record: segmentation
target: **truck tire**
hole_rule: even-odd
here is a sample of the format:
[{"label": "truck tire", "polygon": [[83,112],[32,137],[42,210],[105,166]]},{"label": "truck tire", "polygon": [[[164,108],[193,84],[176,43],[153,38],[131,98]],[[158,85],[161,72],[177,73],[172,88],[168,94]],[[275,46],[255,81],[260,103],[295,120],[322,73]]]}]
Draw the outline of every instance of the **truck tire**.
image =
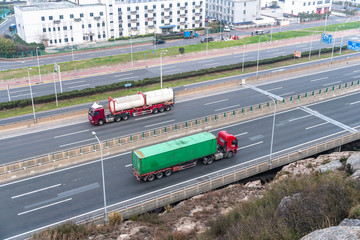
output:
[{"label": "truck tire", "polygon": [[164,112],[165,108],[164,110],[164,107],[160,107],[159,110],[159,112]]},{"label": "truck tire", "polygon": [[161,179],[164,175],[164,173],[162,172],[158,172],[156,175],[157,180],[158,179]]},{"label": "truck tire", "polygon": [[121,118],[118,114],[116,117],[115,115],[115,120],[116,122],[120,122],[121,120]]},{"label": "truck tire", "polygon": [[203,164],[208,165],[212,164],[214,160],[215,159],[211,156],[209,157],[204,157],[203,162]]},{"label": "truck tire", "polygon": [[170,111],[171,110],[171,106],[167,105],[165,108],[166,111]]},{"label": "truck tire", "polygon": [[233,153],[234,152],[230,151],[226,154],[226,158],[229,159],[229,158],[233,157]]},{"label": "truck tire", "polygon": [[99,124],[100,126],[104,124],[104,120],[102,119],[101,118],[98,122],[98,126]]},{"label": "truck tire", "polygon": [[159,112],[158,108],[154,108],[153,111],[154,114],[157,114]]},{"label": "truck tire", "polygon": [[149,182],[153,182],[151,181],[155,180],[155,175],[151,174],[147,177],[147,181]]},{"label": "truck tire", "polygon": [[172,171],[173,170],[169,169],[165,171],[164,175],[167,177],[169,177],[172,173]]},{"label": "truck tire", "polygon": [[122,118],[124,121],[128,120],[129,116],[128,114],[124,114],[122,117]]}]

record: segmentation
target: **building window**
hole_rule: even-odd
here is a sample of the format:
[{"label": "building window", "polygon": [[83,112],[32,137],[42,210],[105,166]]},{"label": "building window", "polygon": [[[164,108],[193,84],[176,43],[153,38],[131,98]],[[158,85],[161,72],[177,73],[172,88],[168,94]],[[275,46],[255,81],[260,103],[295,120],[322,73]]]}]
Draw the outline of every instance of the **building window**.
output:
[{"label": "building window", "polygon": [[172,4],[170,3],[169,7],[172,8]]},{"label": "building window", "polygon": [[43,32],[46,32],[46,28],[43,28]]},{"label": "building window", "polygon": [[156,5],[153,5],[153,9],[156,9]]},{"label": "building window", "polygon": [[88,24],[88,28],[91,28],[91,24]]},{"label": "building window", "polygon": [[113,23],[113,21],[110,21],[110,23]]},{"label": "building window", "polygon": [[136,26],[139,26],[139,23],[137,21]]},{"label": "building window", "polygon": [[93,17],[93,13],[90,13],[90,17]]},{"label": "building window", "polygon": [[52,44],[52,40],[50,40],[50,44]]},{"label": "building window", "polygon": [[97,27],[100,27],[100,23],[97,23]]},{"label": "building window", "polygon": [[63,26],[63,30],[67,30],[67,26]]},{"label": "building window", "polygon": [[129,19],[132,17],[129,15],[126,17]]},{"label": "building window", "polygon": [[103,38],[107,37],[105,36],[107,35],[103,34]]},{"label": "building window", "polygon": [[180,14],[180,11],[177,11],[177,14]]},{"label": "building window", "polygon": [[109,15],[113,15],[112,11],[110,14],[109,12]]},{"label": "building window", "polygon": [[68,38],[64,38],[64,42],[68,42]]},{"label": "building window", "polygon": [[101,35],[99,33],[98,38],[99,39],[101,39]]},{"label": "building window", "polygon": [[48,32],[51,32],[51,28],[48,28]]},{"label": "building window", "polygon": [[148,22],[145,22],[145,26],[149,25],[148,24]]},{"label": "building window", "polygon": [[70,30],[72,30],[72,26],[70,26]]},{"label": "building window", "polygon": [[56,31],[56,29],[57,28],[53,27],[53,31]]},{"label": "building window", "polygon": [[145,15],[145,18],[149,17],[148,16],[147,12]]},{"label": "building window", "polygon": [[180,22],[180,18],[177,18],[177,21]]},{"label": "building window", "polygon": [[80,13],[80,18],[85,16],[84,15],[83,13]]},{"label": "building window", "polygon": [[82,26],[82,29],[84,29],[84,23]]},{"label": "building window", "polygon": [[147,10],[149,8],[146,6],[144,6],[144,10]]},{"label": "building window", "polygon": [[246,14],[246,10],[243,10],[243,14]]},{"label": "building window", "polygon": [[244,6],[246,6],[246,2],[244,2]]},{"label": "building window", "polygon": [[72,36],[71,39],[72,43],[74,41]]},{"label": "building window", "polygon": [[136,6],[136,10],[139,10],[139,8],[140,7]]},{"label": "building window", "polygon": [[70,18],[74,18],[74,14],[70,14]]},{"label": "building window", "polygon": [[161,20],[162,25],[164,22],[164,20]]},{"label": "building window", "polygon": [[161,12],[161,16],[164,16],[164,12]]},{"label": "building window", "polygon": [[45,17],[43,15],[41,18],[42,21],[45,21]]},{"label": "building window", "polygon": [[127,11],[130,11],[130,7],[127,7]]},{"label": "building window", "polygon": [[49,20],[53,20],[53,16],[49,16]]},{"label": "building window", "polygon": [[161,8],[164,8],[164,4],[161,4]]},{"label": "building window", "polygon": [[60,31],[60,27],[58,27],[58,31]]},{"label": "building window", "polygon": [[102,26],[105,26],[105,22],[102,22]]},{"label": "building window", "polygon": [[55,45],[57,42],[56,38],[54,41]]},{"label": "building window", "polygon": [[[100,16],[103,16],[103,12],[100,12]],[[120,11],[121,13],[121,8]]]},{"label": "building window", "polygon": [[62,19],[63,19],[63,15],[60,15],[59,18]]},{"label": "building window", "polygon": [[128,27],[131,27],[131,23],[128,23]]},{"label": "building window", "polygon": [[59,43],[61,43],[61,39],[59,39]]},{"label": "building window", "polygon": [[180,7],[180,3],[177,3],[177,7]]}]

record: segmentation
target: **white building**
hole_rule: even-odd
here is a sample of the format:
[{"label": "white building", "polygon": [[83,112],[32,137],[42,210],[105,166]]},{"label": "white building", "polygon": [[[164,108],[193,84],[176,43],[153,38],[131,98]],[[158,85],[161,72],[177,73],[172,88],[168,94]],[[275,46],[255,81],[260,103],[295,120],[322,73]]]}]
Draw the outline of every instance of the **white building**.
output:
[{"label": "white building", "polygon": [[72,44],[77,44],[95,41],[105,41],[110,38],[114,38],[132,35],[138,35],[176,31],[183,29],[204,27],[205,17],[205,0],[72,0],[65,2],[50,2],[27,6],[16,6],[15,10],[16,20],[18,27],[19,36],[27,42],[43,42],[48,44],[48,46]]},{"label": "white building", "polygon": [[299,13],[316,13],[323,14],[329,11],[331,11],[332,0],[285,0],[284,7],[284,15],[287,15],[298,16]]},{"label": "white building", "polygon": [[224,21],[230,24],[240,24],[244,23],[251,22],[256,19],[260,18],[260,0],[208,0],[206,8],[206,16],[210,19],[214,18],[215,19]]}]

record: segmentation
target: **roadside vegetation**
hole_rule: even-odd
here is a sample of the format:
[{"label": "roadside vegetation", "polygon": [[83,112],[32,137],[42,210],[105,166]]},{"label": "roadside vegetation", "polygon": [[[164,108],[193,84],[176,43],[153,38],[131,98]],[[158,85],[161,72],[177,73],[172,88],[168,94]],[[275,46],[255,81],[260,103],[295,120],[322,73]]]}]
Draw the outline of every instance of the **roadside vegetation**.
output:
[{"label": "roadside vegetation", "polygon": [[[360,182],[345,180],[347,173],[329,172],[325,174],[316,174],[294,178],[290,178],[269,184],[262,198],[250,198],[246,201],[236,204],[231,211],[224,215],[220,215],[212,218],[209,217],[206,224],[209,228],[206,232],[198,234],[194,231],[187,233],[174,231],[173,218],[179,220],[178,213],[167,206],[162,209],[167,214],[147,213],[131,217],[130,220],[137,223],[136,226],[146,226],[131,239],[141,239],[145,236],[151,236],[157,239],[175,239],[212,240],[216,239],[227,240],[249,239],[258,240],[267,239],[271,240],[286,239],[296,240],[316,230],[338,225],[345,218],[360,218]],[[76,225],[69,222],[54,228],[45,230],[33,236],[32,240],[47,239],[59,240],[64,239],[72,240],[79,239],[118,239],[122,233],[120,229],[122,224],[126,224],[119,213],[109,213],[109,221],[108,225],[90,223],[86,225]],[[286,208],[279,208],[281,201],[286,197],[290,197],[292,201],[287,201]],[[212,192],[208,192],[208,199],[212,199]],[[215,196],[213,205],[217,205],[217,201]]]}]

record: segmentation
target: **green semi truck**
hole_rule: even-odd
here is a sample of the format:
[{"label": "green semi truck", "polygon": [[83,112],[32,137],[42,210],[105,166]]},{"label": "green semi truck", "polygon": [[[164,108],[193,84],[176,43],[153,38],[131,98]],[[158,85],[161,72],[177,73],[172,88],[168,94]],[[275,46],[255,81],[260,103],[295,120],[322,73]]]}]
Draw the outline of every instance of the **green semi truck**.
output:
[{"label": "green semi truck", "polygon": [[150,182],[156,179],[160,179],[164,176],[168,177],[174,172],[196,166],[198,160],[201,160],[205,164],[209,165],[215,160],[219,160],[225,158],[230,158],[237,153],[238,141],[235,136],[224,131],[219,131],[218,137],[208,132],[204,132],[174,140],[169,141],[154,145],[135,150],[132,153],[132,164],[135,177],[140,181],[146,181]]}]

